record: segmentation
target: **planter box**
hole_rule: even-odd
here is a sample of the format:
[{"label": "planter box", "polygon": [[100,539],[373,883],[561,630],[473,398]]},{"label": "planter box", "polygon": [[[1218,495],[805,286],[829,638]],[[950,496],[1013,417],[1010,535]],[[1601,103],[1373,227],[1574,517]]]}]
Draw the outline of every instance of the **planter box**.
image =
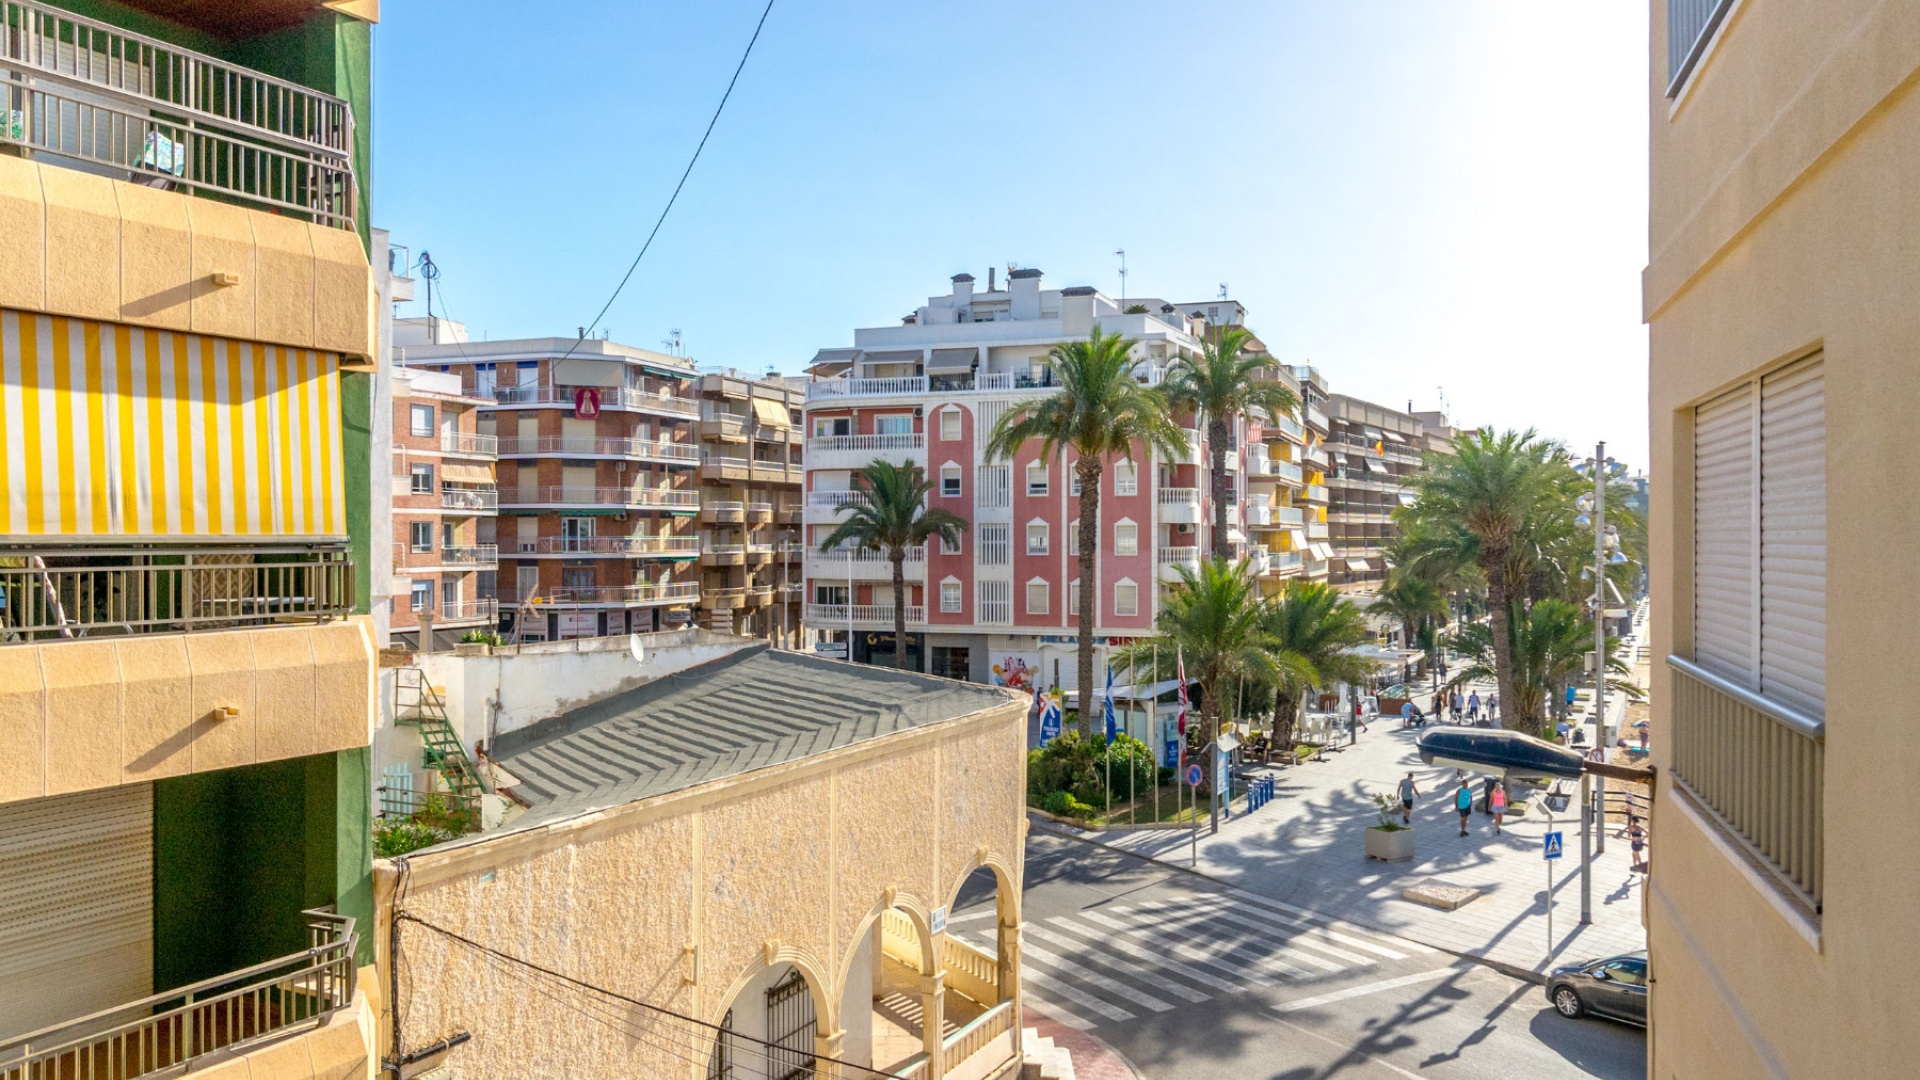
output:
[{"label": "planter box", "polygon": [[1408,861],[1415,857],[1415,831],[1411,829],[1390,831],[1370,826],[1365,831],[1365,851],[1368,858],[1391,862]]},{"label": "planter box", "polygon": [[486,643],[476,642],[463,642],[455,644],[454,655],[463,657],[482,656],[492,655],[492,646]]}]

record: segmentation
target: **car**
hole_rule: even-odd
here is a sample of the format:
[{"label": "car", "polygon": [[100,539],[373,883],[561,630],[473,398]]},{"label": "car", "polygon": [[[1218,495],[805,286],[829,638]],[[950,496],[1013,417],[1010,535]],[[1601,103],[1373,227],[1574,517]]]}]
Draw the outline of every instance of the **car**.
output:
[{"label": "car", "polygon": [[1545,988],[1547,999],[1562,1016],[1572,1019],[1591,1014],[1643,1027],[1647,1024],[1648,969],[1646,952],[1635,952],[1556,968],[1549,972]]}]

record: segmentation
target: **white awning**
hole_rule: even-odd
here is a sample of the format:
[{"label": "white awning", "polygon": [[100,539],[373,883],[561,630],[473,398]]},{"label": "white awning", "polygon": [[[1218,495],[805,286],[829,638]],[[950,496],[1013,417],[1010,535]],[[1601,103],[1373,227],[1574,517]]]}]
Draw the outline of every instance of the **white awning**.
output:
[{"label": "white awning", "polygon": [[1347,569],[1351,571],[1371,571],[1370,564],[1364,559],[1346,559]]},{"label": "white awning", "polygon": [[1229,543],[1246,543],[1248,539],[1246,534],[1238,528],[1229,527],[1228,538]]},{"label": "white awning", "polygon": [[1331,559],[1333,554],[1330,543],[1320,542],[1309,545],[1308,550],[1315,559],[1322,560]]},{"label": "white awning", "polygon": [[1363,433],[1366,438],[1370,440],[1379,441],[1383,439],[1383,433],[1380,429],[1369,426],[1363,427]]},{"label": "white awning", "polygon": [[1363,472],[1384,472],[1382,467],[1370,459],[1362,457],[1358,459]]},{"label": "white awning", "polygon": [[1336,451],[1331,454],[1332,460],[1343,464],[1347,462],[1347,454]]},{"label": "white awning", "polygon": [[1402,436],[1389,430],[1382,433],[1386,440],[1402,443],[1407,442]]},{"label": "white awning", "polygon": [[1411,492],[1403,492],[1398,493],[1398,497],[1401,504],[1405,506],[1413,506],[1416,502],[1416,495]]}]

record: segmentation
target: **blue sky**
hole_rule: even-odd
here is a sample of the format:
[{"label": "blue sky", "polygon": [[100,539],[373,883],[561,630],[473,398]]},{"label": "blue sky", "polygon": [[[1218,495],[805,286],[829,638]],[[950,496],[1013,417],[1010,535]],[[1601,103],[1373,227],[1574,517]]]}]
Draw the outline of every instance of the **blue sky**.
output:
[{"label": "blue sky", "polygon": [[[1343,2],[944,4],[778,0],[752,59],[678,206],[606,322],[616,340],[655,349],[675,327],[700,363],[795,372],[818,348],[850,344],[853,327],[891,324],[958,273],[1014,263],[1044,269],[1049,287],[1088,283],[1119,294],[1117,247],[1128,251],[1128,293],[1194,301],[1225,284],[1277,355],[1318,365],[1338,392],[1432,409],[1441,389],[1461,423],[1528,427],[1641,464],[1646,448],[1646,335],[1640,320],[1639,275],[1646,261],[1647,14],[1640,4],[1557,5],[1529,0],[1347,0]],[[385,5],[375,44],[375,222],[443,267],[438,295],[477,338],[572,332],[598,312],[669,195],[760,13],[760,0],[526,4],[419,2]]]}]

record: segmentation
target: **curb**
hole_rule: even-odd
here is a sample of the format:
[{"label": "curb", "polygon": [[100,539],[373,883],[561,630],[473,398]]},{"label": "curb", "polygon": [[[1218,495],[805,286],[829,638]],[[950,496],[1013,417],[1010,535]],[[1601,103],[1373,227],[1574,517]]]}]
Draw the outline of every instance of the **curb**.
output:
[{"label": "curb", "polygon": [[[1545,973],[1487,957],[1420,940],[1402,931],[1379,926],[1361,919],[1339,915],[1339,920],[1380,933],[1416,942],[1422,946],[1483,966],[1517,979],[1544,986],[1548,980]],[[1249,891],[1213,875],[1190,867],[1185,867],[1086,836],[1051,827],[1047,822],[1035,821],[1033,825],[1046,833],[1095,846],[1145,862],[1232,889]]]}]

